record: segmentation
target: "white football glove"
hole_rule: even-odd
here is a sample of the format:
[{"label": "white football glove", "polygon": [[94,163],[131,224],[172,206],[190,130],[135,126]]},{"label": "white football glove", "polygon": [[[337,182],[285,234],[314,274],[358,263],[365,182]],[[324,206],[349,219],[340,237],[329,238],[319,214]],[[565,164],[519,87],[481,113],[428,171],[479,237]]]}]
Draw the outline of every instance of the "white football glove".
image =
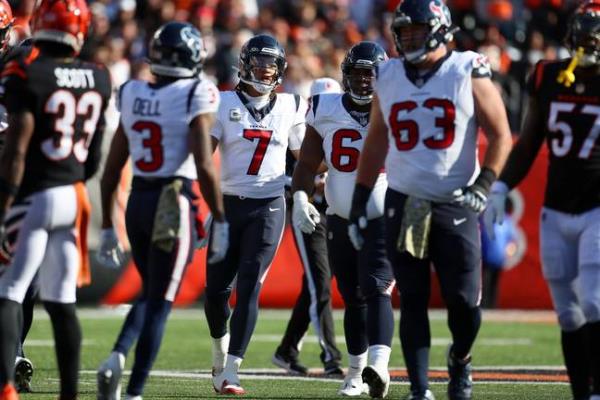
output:
[{"label": "white football glove", "polygon": [[352,222],[349,224],[347,230],[349,238],[353,246],[357,251],[361,250],[364,243],[364,239],[360,231],[366,229],[368,223],[365,215],[360,215],[357,220],[356,223]]},{"label": "white football glove", "polygon": [[483,215],[483,221],[484,227],[489,238],[493,239],[495,238],[494,227],[495,223],[500,225],[503,223],[505,215],[505,208],[506,200],[509,190],[508,186],[503,181],[495,181],[491,188],[490,194],[486,208]]},{"label": "white football glove", "polygon": [[123,249],[113,228],[101,229],[100,244],[99,249],[96,255],[97,261],[103,266],[107,268],[114,269],[120,268],[125,258]]},{"label": "white football glove", "polygon": [[221,222],[213,220],[211,227],[210,254],[211,254],[207,261],[209,264],[213,264],[222,261],[225,257],[227,253],[229,245],[229,224],[225,221]]},{"label": "white football glove", "polygon": [[211,227],[213,219],[212,215],[213,214],[209,212],[206,216],[203,223],[203,227],[205,232],[205,237],[197,241],[196,246],[197,249],[201,249],[207,246],[209,241]]},{"label": "white football glove", "polygon": [[293,198],[293,204],[292,221],[295,227],[299,229],[306,234],[312,234],[315,230],[317,225],[320,221],[320,213],[308,200],[306,192],[299,190],[294,193]]},{"label": "white football glove", "polygon": [[462,189],[456,190],[453,194],[455,197],[454,201],[462,206],[471,210],[479,214],[484,210],[487,202],[488,197],[486,193],[481,188],[476,185],[472,185]]}]

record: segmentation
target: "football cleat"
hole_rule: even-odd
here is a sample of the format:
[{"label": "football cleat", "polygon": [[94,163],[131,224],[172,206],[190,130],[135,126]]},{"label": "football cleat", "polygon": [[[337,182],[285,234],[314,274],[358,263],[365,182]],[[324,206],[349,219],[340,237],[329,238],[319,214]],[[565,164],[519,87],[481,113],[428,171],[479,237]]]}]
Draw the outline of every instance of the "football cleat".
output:
[{"label": "football cleat", "polygon": [[34,371],[33,366],[30,360],[26,358],[22,357],[17,357],[15,364],[15,382],[16,388],[19,393],[27,393],[31,392],[31,384],[32,376]]},{"label": "football cleat", "polygon": [[407,396],[406,400],[435,400],[435,398],[432,392],[428,389],[423,393],[416,392],[412,392]]},{"label": "football cleat", "polygon": [[99,368],[97,372],[97,400],[121,400],[121,377],[125,362],[125,358],[123,354],[116,352],[112,352],[111,354]]},{"label": "football cleat", "polygon": [[472,376],[471,355],[465,361],[457,360],[452,353],[452,345],[449,345],[447,352],[447,364],[449,377],[448,388],[448,396],[449,400],[470,400],[472,397]]},{"label": "football cleat", "polygon": [[125,397],[125,400],[142,400],[142,396],[140,395],[131,395],[127,394]]},{"label": "football cleat", "polygon": [[0,400],[19,400],[19,397],[15,388],[13,385],[7,383],[2,389],[0,392]]},{"label": "football cleat", "polygon": [[216,393],[222,395],[244,395],[246,392],[241,385],[237,374],[231,374],[224,371],[220,374],[212,378],[213,387]]},{"label": "football cleat", "polygon": [[305,366],[298,362],[298,360],[286,357],[276,352],[272,358],[272,363],[277,366],[278,366],[284,369],[289,373],[295,375],[308,375],[308,370]]},{"label": "football cleat", "polygon": [[369,396],[372,398],[386,398],[389,389],[390,377],[388,371],[377,371],[374,366],[368,366],[363,369],[362,374],[362,378],[364,382],[368,385],[369,389]]},{"label": "football cleat", "polygon": [[338,391],[338,395],[352,397],[357,397],[368,393],[369,389],[368,384],[364,383],[361,376],[352,376],[348,375],[344,380],[341,387]]},{"label": "football cleat", "polygon": [[324,374],[328,377],[344,377],[344,373],[338,362],[334,361],[329,361],[324,364]]}]

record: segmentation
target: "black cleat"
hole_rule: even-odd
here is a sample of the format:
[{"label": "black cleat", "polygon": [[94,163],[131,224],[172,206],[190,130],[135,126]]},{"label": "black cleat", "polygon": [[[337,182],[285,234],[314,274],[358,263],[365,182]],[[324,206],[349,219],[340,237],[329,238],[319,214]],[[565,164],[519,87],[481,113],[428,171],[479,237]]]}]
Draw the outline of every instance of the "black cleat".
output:
[{"label": "black cleat", "polygon": [[324,364],[324,374],[328,377],[340,377],[340,378],[344,376],[344,372],[340,366],[337,362],[328,362]]},{"label": "black cleat", "polygon": [[284,369],[289,373],[295,375],[308,375],[308,369],[303,365],[298,362],[298,360],[287,357],[277,353],[275,353],[272,358],[272,363]]},{"label": "black cleat", "polygon": [[472,397],[472,374],[471,355],[465,360],[458,360],[453,356],[451,346],[453,345],[449,345],[447,353],[447,363],[449,378],[448,389],[447,391],[449,400],[470,400]]},{"label": "black cleat", "polygon": [[15,384],[16,388],[19,393],[28,393],[32,392],[31,386],[31,382],[34,370],[31,362],[29,359],[22,357],[17,357],[15,364]]}]

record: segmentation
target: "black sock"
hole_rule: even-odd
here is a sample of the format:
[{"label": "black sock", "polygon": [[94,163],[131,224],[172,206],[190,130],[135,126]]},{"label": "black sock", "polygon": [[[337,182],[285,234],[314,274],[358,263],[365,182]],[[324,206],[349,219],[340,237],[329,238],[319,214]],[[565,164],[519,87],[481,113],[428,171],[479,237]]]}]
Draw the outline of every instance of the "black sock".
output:
[{"label": "black sock", "polygon": [[587,323],[588,331],[588,335],[590,346],[591,368],[592,386],[592,394],[596,395],[600,395],[600,321],[595,321],[597,322]]},{"label": "black sock", "polygon": [[78,376],[80,361],[81,330],[76,313],[75,303],[65,304],[45,301],[44,305],[51,318],[55,342],[55,348],[61,383],[60,388],[60,399],[68,399],[77,397]]},{"label": "black sock", "polygon": [[2,321],[0,327],[0,388],[4,387],[5,384],[14,380],[14,368],[17,346],[22,325],[22,309],[20,303],[6,299],[0,299],[0,321]]},{"label": "black sock", "polygon": [[448,307],[448,325],[452,334],[453,342],[452,350],[455,357],[462,360],[468,356],[478,333],[481,323],[481,311],[479,307],[470,307],[462,302]]},{"label": "black sock", "polygon": [[589,384],[590,370],[589,348],[588,350],[589,337],[588,326],[585,325],[574,331],[561,331],[561,340],[562,348],[565,364],[569,378],[574,399],[586,398],[589,396],[590,390]]},{"label": "black sock", "polygon": [[35,298],[37,291],[34,287],[30,287],[23,301],[22,305],[23,321],[21,335],[18,348],[18,356],[25,357],[23,346],[28,333],[31,327],[33,319],[33,311],[35,304]]}]

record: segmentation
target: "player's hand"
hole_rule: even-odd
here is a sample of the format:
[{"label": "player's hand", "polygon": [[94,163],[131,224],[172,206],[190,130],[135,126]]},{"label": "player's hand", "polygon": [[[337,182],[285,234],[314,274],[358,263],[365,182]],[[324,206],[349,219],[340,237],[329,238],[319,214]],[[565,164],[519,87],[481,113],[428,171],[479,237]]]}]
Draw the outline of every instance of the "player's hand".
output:
[{"label": "player's hand", "polygon": [[505,216],[505,208],[506,200],[509,190],[508,186],[503,181],[496,181],[492,186],[486,209],[485,210],[483,216],[483,221],[484,227],[489,238],[494,239],[495,235],[494,230],[494,224],[502,224]]},{"label": "player's hand", "polygon": [[205,233],[204,237],[198,240],[196,244],[196,249],[201,249],[207,246],[209,241],[211,227],[213,219],[212,213],[209,212],[206,216],[203,222],[203,226],[204,232]]},{"label": "player's hand", "polygon": [[477,213],[480,213],[484,210],[487,203],[488,196],[485,190],[474,183],[473,185],[467,187],[456,191],[454,193],[455,198],[454,201],[462,206],[471,210]]},{"label": "player's hand", "polygon": [[103,266],[107,268],[114,269],[120,268],[125,258],[123,249],[113,228],[108,228],[102,229],[100,239],[100,245],[96,257],[98,262]]},{"label": "player's hand", "polygon": [[229,245],[229,224],[225,221],[219,221],[213,220],[211,227],[210,253],[211,254],[207,261],[210,264],[218,263],[224,259],[227,253]]},{"label": "player's hand", "polygon": [[454,202],[479,214],[485,209],[491,186],[496,179],[496,173],[491,169],[484,166],[481,170],[479,175],[473,184],[465,188],[457,190],[453,193],[455,197]]},{"label": "player's hand", "polygon": [[312,234],[315,230],[317,225],[320,221],[320,213],[308,200],[306,192],[299,190],[294,193],[293,198],[293,202],[292,221],[295,227],[296,227],[306,234]]},{"label": "player's hand", "polygon": [[372,189],[366,187],[360,184],[356,184],[352,200],[352,204],[349,217],[348,228],[348,236],[353,245],[356,250],[360,250],[364,243],[363,232],[366,228],[368,223],[367,216],[367,203],[371,193]]}]

